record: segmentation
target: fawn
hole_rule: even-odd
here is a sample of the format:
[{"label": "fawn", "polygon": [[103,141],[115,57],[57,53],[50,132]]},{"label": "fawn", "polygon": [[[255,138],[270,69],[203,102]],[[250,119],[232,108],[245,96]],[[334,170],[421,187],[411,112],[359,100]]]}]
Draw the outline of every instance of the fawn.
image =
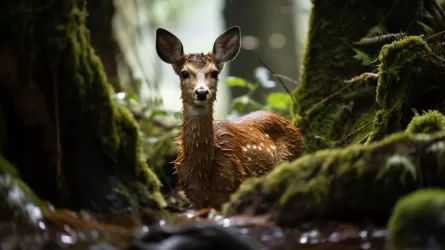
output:
[{"label": "fawn", "polygon": [[262,175],[268,172],[283,160],[292,160],[300,156],[301,152],[302,137],[298,129],[289,121],[271,112],[257,111],[238,118],[232,122],[220,120],[213,121],[213,107],[216,97],[218,82],[218,76],[225,64],[231,61],[238,55],[241,45],[241,33],[238,25],[226,30],[215,40],[212,52],[207,54],[199,53],[184,54],[182,42],[174,35],[167,30],[159,28],[156,32],[156,50],[160,59],[166,63],[171,64],[175,73],[179,76],[181,92],[183,121],[180,135],[177,139],[178,147],[178,155],[174,163],[175,172],[178,176],[179,182],[187,197],[195,208],[219,208],[239,186],[243,180],[249,177]]}]

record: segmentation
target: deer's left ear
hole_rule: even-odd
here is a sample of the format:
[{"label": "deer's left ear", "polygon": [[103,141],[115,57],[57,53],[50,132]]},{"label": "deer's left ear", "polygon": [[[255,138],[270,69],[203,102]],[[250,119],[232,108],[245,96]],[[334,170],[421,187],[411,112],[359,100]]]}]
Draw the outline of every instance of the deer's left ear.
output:
[{"label": "deer's left ear", "polygon": [[224,32],[215,40],[213,48],[213,57],[217,64],[223,64],[232,61],[238,54],[240,50],[241,44],[241,34],[239,26],[235,26],[230,28]]}]

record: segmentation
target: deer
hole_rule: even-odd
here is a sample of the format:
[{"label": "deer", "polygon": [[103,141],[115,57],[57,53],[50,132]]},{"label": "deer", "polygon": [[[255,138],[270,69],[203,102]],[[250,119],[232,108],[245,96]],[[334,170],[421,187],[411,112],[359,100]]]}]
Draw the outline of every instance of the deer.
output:
[{"label": "deer", "polygon": [[182,121],[179,135],[176,139],[177,149],[177,158],[173,161],[174,167],[174,173],[178,178],[178,184],[191,204],[196,209],[213,208],[218,209],[226,202],[246,178],[262,176],[269,172],[280,162],[294,160],[302,154],[302,142],[303,138],[299,130],[288,120],[272,112],[266,111],[255,111],[230,121],[226,120],[214,120],[213,116],[214,106],[219,81],[218,77],[225,64],[230,62],[238,56],[241,46],[241,31],[239,26],[233,26],[218,36],[214,42],[212,51],[207,53],[184,53],[183,45],[179,38],[167,30],[160,28],[156,29],[156,39],[155,46],[158,57],[164,62],[171,65],[175,74],[179,77],[179,86],[181,91],[182,109]]}]

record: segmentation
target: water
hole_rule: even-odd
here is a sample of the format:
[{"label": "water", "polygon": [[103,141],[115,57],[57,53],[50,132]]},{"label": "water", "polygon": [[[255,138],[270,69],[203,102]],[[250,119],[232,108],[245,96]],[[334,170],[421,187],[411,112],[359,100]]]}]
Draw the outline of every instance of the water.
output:
[{"label": "water", "polygon": [[[127,249],[136,238],[148,232],[155,226],[186,225],[193,222],[213,223],[226,227],[235,228],[241,237],[250,241],[254,240],[267,249],[271,250],[286,249],[357,249],[385,249],[386,232],[383,228],[370,227],[363,229],[348,224],[333,222],[326,223],[322,228],[313,228],[309,230],[286,229],[278,227],[268,222],[267,217],[256,217],[240,216],[229,218],[225,218],[217,214],[212,210],[195,211],[191,210],[184,213],[173,214],[167,217],[160,218],[158,222],[150,225],[140,224],[141,220],[132,214],[124,215],[136,222],[133,226],[126,223],[107,224],[98,222],[82,213],[72,213],[65,210],[53,210],[48,218],[37,222],[35,226],[23,225],[12,222],[6,222],[0,225],[0,247],[5,250],[30,249],[101,249],[108,250]],[[120,218],[114,221],[127,221]]]}]

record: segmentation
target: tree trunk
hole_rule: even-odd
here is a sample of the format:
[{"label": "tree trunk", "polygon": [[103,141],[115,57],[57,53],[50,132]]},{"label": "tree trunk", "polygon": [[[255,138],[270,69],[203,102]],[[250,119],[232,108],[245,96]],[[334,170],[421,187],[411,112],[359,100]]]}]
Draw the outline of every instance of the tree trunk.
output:
[{"label": "tree trunk", "polygon": [[56,206],[77,209],[88,209],[94,212],[111,213],[138,209],[146,204],[162,205],[164,201],[159,192],[159,180],[147,166],[143,154],[139,127],[128,110],[118,105],[110,95],[110,87],[101,61],[92,48],[88,31],[85,25],[86,17],[86,0],[53,1],[42,4],[26,0],[8,0],[0,3],[1,15],[0,22],[5,39],[0,45],[0,103],[3,110],[3,120],[6,133],[0,140],[3,144],[1,152],[17,169],[25,183],[42,199],[50,201]]}]

